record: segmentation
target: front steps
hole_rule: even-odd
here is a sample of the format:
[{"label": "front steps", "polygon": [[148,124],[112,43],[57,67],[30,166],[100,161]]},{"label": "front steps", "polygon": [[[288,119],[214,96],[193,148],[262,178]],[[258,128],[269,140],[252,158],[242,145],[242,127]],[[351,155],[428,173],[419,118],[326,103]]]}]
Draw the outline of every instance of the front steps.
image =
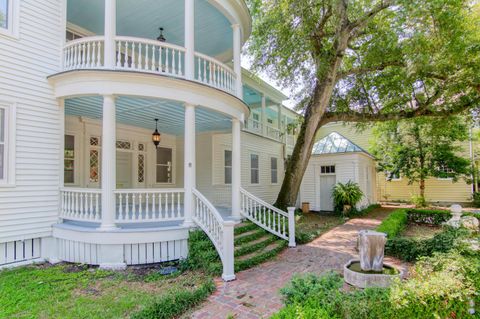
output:
[{"label": "front steps", "polygon": [[256,225],[250,222],[244,222],[244,223],[237,225],[234,230],[234,244],[235,250],[234,254],[235,258],[235,272],[241,271],[253,267],[270,259],[276,256],[288,246],[288,242],[275,236]]}]

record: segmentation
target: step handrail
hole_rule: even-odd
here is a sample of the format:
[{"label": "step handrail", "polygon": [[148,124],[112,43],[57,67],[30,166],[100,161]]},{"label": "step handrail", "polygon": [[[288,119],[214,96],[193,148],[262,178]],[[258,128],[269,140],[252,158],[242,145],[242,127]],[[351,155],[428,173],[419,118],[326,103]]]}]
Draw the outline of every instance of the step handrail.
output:
[{"label": "step handrail", "polygon": [[202,194],[196,189],[192,189],[194,206],[192,219],[207,235],[214,245],[219,255],[222,262],[223,268],[222,278],[226,281],[230,281],[235,279],[234,268],[234,221],[224,220],[221,215],[211,202]]},{"label": "step handrail", "polygon": [[288,241],[290,247],[296,247],[295,236],[295,207],[288,207],[288,213],[283,211],[264,201],[240,187],[241,201],[241,208],[240,213],[246,218],[262,228],[278,237]]}]

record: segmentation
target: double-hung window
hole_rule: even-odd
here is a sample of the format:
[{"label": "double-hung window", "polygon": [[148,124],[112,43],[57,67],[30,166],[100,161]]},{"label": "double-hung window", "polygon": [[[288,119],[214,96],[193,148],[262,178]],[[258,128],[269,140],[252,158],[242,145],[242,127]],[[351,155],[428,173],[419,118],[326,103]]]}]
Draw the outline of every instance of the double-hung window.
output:
[{"label": "double-hung window", "polygon": [[13,105],[4,105],[0,104],[0,186],[13,186],[15,177],[15,117],[14,112],[15,110]]},{"label": "double-hung window", "polygon": [[251,154],[250,157],[251,178],[251,184],[259,184],[259,156],[256,154]]},{"label": "double-hung window", "polygon": [[18,36],[17,28],[18,20],[18,11],[17,9],[19,4],[19,0],[0,0],[0,34],[11,36]]},{"label": "double-hung window", "polygon": [[173,183],[173,169],[172,165],[173,157],[173,151],[171,148],[161,147],[157,147],[156,174],[156,183]]},{"label": "double-hung window", "polygon": [[271,183],[273,184],[277,184],[278,182],[278,161],[276,157],[271,157]]},{"label": "double-hung window", "polygon": [[224,183],[227,184],[231,184],[232,182],[232,151],[230,150],[225,150],[224,153]]},{"label": "double-hung window", "polygon": [[75,184],[75,136],[71,135],[65,135],[64,158],[64,184]]}]

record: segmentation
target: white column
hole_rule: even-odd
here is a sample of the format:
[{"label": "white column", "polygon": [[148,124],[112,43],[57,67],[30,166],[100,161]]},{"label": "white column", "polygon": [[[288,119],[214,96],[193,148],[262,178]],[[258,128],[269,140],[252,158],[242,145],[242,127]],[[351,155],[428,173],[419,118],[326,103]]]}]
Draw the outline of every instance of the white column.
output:
[{"label": "white column", "polygon": [[241,61],[241,30],[239,24],[232,25],[233,33],[233,61],[234,71],[236,75],[236,94],[238,98],[243,100],[243,88],[242,84]]},{"label": "white column", "polygon": [[[65,106],[64,108],[65,103],[64,99],[60,99],[59,102],[59,132],[60,139],[59,148],[59,182],[60,188],[64,188],[64,160],[65,138]],[[62,193],[59,193],[59,208],[58,213],[63,209],[62,204]],[[60,223],[61,222],[62,218],[59,218]]]},{"label": "white column", "polygon": [[261,105],[261,115],[262,131],[262,135],[265,136],[266,136],[267,132],[267,127],[266,108],[266,99],[265,94],[262,94]]},{"label": "white column", "polygon": [[104,55],[105,53],[104,62],[106,68],[114,68],[115,64],[116,54],[115,38],[116,34],[116,0],[105,0],[104,37]]},{"label": "white column", "polygon": [[186,226],[193,226],[193,222],[192,217],[194,208],[193,195],[192,191],[196,186],[196,154],[195,145],[196,141],[195,116],[195,106],[191,104],[186,103],[185,106],[184,151],[184,187],[185,191],[184,200],[184,217],[185,215],[184,224]]},{"label": "white column", "polygon": [[194,0],[185,0],[185,25],[184,43],[186,51],[185,56],[185,75],[187,79],[192,80],[194,79],[194,75],[195,65],[194,61],[195,47],[194,41],[195,37],[194,9]]},{"label": "white column", "polygon": [[116,228],[115,221],[116,208],[114,191],[116,187],[116,120],[115,97],[112,95],[105,95],[103,98],[103,114],[102,127],[101,176],[102,197],[101,202],[102,206],[101,211],[101,230],[110,230]]},{"label": "white column", "polygon": [[235,118],[232,121],[232,185],[232,217],[236,219],[240,219],[240,199],[241,177],[241,137],[240,120]]}]

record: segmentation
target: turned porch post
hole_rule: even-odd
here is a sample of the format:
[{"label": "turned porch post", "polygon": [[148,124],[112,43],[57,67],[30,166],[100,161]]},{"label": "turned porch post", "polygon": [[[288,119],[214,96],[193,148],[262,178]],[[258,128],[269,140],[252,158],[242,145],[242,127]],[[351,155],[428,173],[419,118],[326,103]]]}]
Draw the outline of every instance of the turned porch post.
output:
[{"label": "turned porch post", "polygon": [[116,53],[115,37],[116,35],[116,0],[105,0],[104,37],[104,59],[105,67],[108,68],[113,69],[115,65]]},{"label": "turned porch post", "polygon": [[232,188],[232,217],[236,219],[241,219],[240,210],[240,199],[241,177],[241,141],[240,120],[235,118],[232,121],[232,182],[231,186]]},{"label": "turned porch post", "polygon": [[194,4],[194,0],[185,0],[185,17],[184,43],[186,52],[185,53],[185,75],[187,80],[193,80],[194,78],[195,62],[194,64],[195,50],[195,41]]},{"label": "turned porch post", "polygon": [[236,85],[235,87],[236,95],[238,98],[243,100],[243,88],[242,84],[241,61],[241,30],[239,24],[232,25],[233,33],[233,60],[234,72],[236,75]]},{"label": "turned porch post", "polygon": [[187,103],[185,104],[184,151],[184,187],[185,191],[184,200],[184,226],[193,226],[194,224],[192,218],[194,208],[195,209],[192,192],[196,185],[196,152],[195,145],[196,141],[195,116],[195,106]]},{"label": "turned porch post", "polygon": [[101,200],[101,230],[110,230],[116,228],[115,222],[116,212],[115,196],[114,191],[116,187],[116,120],[115,97],[112,95],[103,95],[103,110],[102,129],[101,176],[102,197]]}]

